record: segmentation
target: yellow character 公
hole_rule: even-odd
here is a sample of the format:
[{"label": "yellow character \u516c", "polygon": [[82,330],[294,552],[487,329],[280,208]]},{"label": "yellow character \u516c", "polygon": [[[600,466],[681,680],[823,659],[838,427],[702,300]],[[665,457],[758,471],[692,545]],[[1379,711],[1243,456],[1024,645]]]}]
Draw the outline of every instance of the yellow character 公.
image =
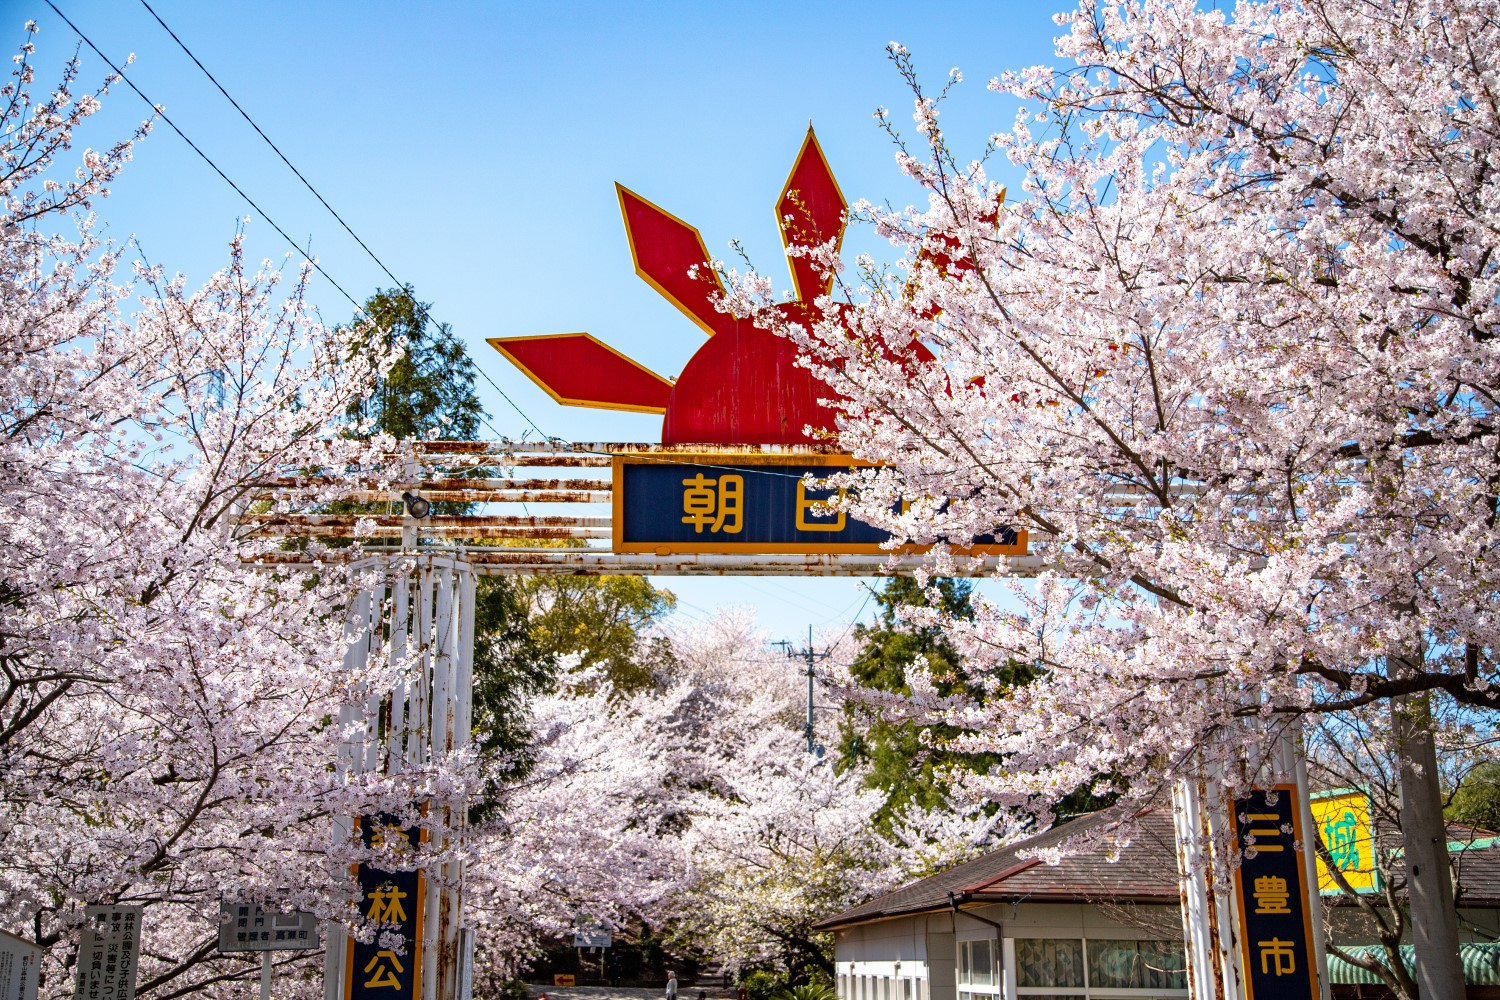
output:
[{"label": "yellow character \u516c", "polygon": [[399,990],[403,987],[396,975],[404,972],[404,967],[396,954],[389,950],[379,950],[364,967],[364,973],[374,973],[363,985],[367,988],[391,987]]}]

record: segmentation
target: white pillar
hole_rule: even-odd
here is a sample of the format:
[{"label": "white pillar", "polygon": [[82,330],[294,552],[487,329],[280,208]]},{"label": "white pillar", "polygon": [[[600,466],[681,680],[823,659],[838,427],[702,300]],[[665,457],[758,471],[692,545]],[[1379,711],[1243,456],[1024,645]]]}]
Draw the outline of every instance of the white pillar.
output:
[{"label": "white pillar", "polygon": [[[446,557],[403,557],[388,561],[389,579],[373,591],[361,592],[352,599],[345,669],[358,670],[373,657],[389,656],[388,662],[409,668],[387,696],[340,710],[340,723],[349,734],[339,751],[339,766],[357,774],[378,771],[394,774],[428,767],[447,754],[469,746],[476,578],[468,563]],[[426,874],[427,905],[422,928],[423,966],[421,1000],[457,1000],[460,987],[459,933],[462,922],[462,865],[452,862]],[[326,936],[324,1000],[343,1000],[347,935],[334,926]],[[468,803],[430,803],[429,808],[443,810],[441,828],[461,832]],[[352,817],[335,819],[335,837],[353,837]]]},{"label": "white pillar", "polygon": [[1245,1000],[1237,927],[1237,904],[1230,875],[1234,834],[1222,781],[1215,775],[1179,779],[1173,787],[1173,809],[1191,1000]]}]

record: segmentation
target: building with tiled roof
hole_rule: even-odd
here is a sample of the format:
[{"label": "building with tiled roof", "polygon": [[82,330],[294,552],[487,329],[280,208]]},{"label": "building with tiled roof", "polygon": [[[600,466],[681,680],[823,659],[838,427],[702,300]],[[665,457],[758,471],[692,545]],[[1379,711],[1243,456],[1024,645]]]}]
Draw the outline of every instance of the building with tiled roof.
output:
[{"label": "building with tiled roof", "polygon": [[[840,1000],[1031,1000],[1188,997],[1186,958],[1173,824],[1170,809],[1144,811],[1123,827],[1111,813],[1094,813],[891,891],[821,921],[817,926],[835,934],[836,983]],[[1466,939],[1464,959],[1472,999],[1500,996],[1500,945],[1483,943],[1500,940],[1500,843],[1478,831],[1455,831],[1455,864],[1461,924]],[[1386,996],[1374,976],[1334,959],[1329,969],[1336,996]],[[1357,947],[1373,942],[1354,909],[1330,896],[1341,946]],[[1081,837],[1088,845],[1049,864],[1035,855]]]}]

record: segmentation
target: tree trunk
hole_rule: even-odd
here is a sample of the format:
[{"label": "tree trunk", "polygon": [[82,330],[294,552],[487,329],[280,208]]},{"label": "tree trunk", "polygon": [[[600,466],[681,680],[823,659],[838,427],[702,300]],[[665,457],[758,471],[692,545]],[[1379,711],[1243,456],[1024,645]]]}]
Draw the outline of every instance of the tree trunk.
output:
[{"label": "tree trunk", "polygon": [[1415,952],[1415,977],[1421,1000],[1465,1000],[1465,986],[1458,951],[1458,930],[1451,871],[1428,697],[1424,695],[1395,699],[1392,714],[1392,744],[1399,765],[1400,817],[1404,846],[1404,862],[1411,916],[1411,929]]}]

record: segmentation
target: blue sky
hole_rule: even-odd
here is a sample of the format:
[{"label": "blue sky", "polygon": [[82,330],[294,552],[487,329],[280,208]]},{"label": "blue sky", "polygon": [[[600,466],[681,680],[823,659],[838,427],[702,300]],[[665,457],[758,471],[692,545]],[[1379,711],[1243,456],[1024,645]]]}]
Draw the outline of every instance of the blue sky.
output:
[{"label": "blue sky", "polygon": [[[619,181],[699,228],[711,253],[728,255],[727,242],[740,239],[756,265],[789,287],[772,209],[810,119],[847,198],[908,204],[917,194],[894,167],[893,148],[871,115],[882,104],[908,126],[911,99],[883,52],[892,39],[907,46],[934,89],[955,65],[967,77],[942,117],[959,155],[979,153],[989,133],[1009,127],[1015,99],[987,92],[985,83],[1003,70],[1052,61],[1054,3],[1013,2],[947,5],[912,3],[413,3],[331,0],[242,4],[148,0],[159,14],[377,255],[467,342],[475,361],[545,433],[576,441],[658,441],[661,418],[559,406],[483,343],[487,337],[586,330],[662,374],[675,374],[701,342],[701,333],[633,273],[613,184]],[[53,0],[111,58],[137,57],[127,74],[356,300],[391,282],[211,85],[138,0]],[[133,234],[150,259],[199,282],[225,262],[225,246],[246,215],[250,256],[281,259],[287,243],[172,132],[159,125],[97,212],[109,236],[122,242]],[[855,611],[874,609],[851,579],[674,579],[661,581],[680,595],[682,614],[699,618],[724,604],[752,605],[772,638],[804,638],[808,629],[841,631]],[[38,21],[38,84],[49,82],[79,42],[42,0],[0,0],[1,25],[18,45],[26,18]],[[103,146],[144,116],[145,105],[122,85],[82,141]],[[482,379],[478,387],[495,432],[519,437],[528,424]],[[313,295],[328,321],[348,319],[354,310],[336,290],[320,280]],[[891,256],[869,233],[851,232],[844,252]],[[97,80],[104,66],[85,48],[83,81]],[[1002,163],[991,173],[1016,187]]]}]

